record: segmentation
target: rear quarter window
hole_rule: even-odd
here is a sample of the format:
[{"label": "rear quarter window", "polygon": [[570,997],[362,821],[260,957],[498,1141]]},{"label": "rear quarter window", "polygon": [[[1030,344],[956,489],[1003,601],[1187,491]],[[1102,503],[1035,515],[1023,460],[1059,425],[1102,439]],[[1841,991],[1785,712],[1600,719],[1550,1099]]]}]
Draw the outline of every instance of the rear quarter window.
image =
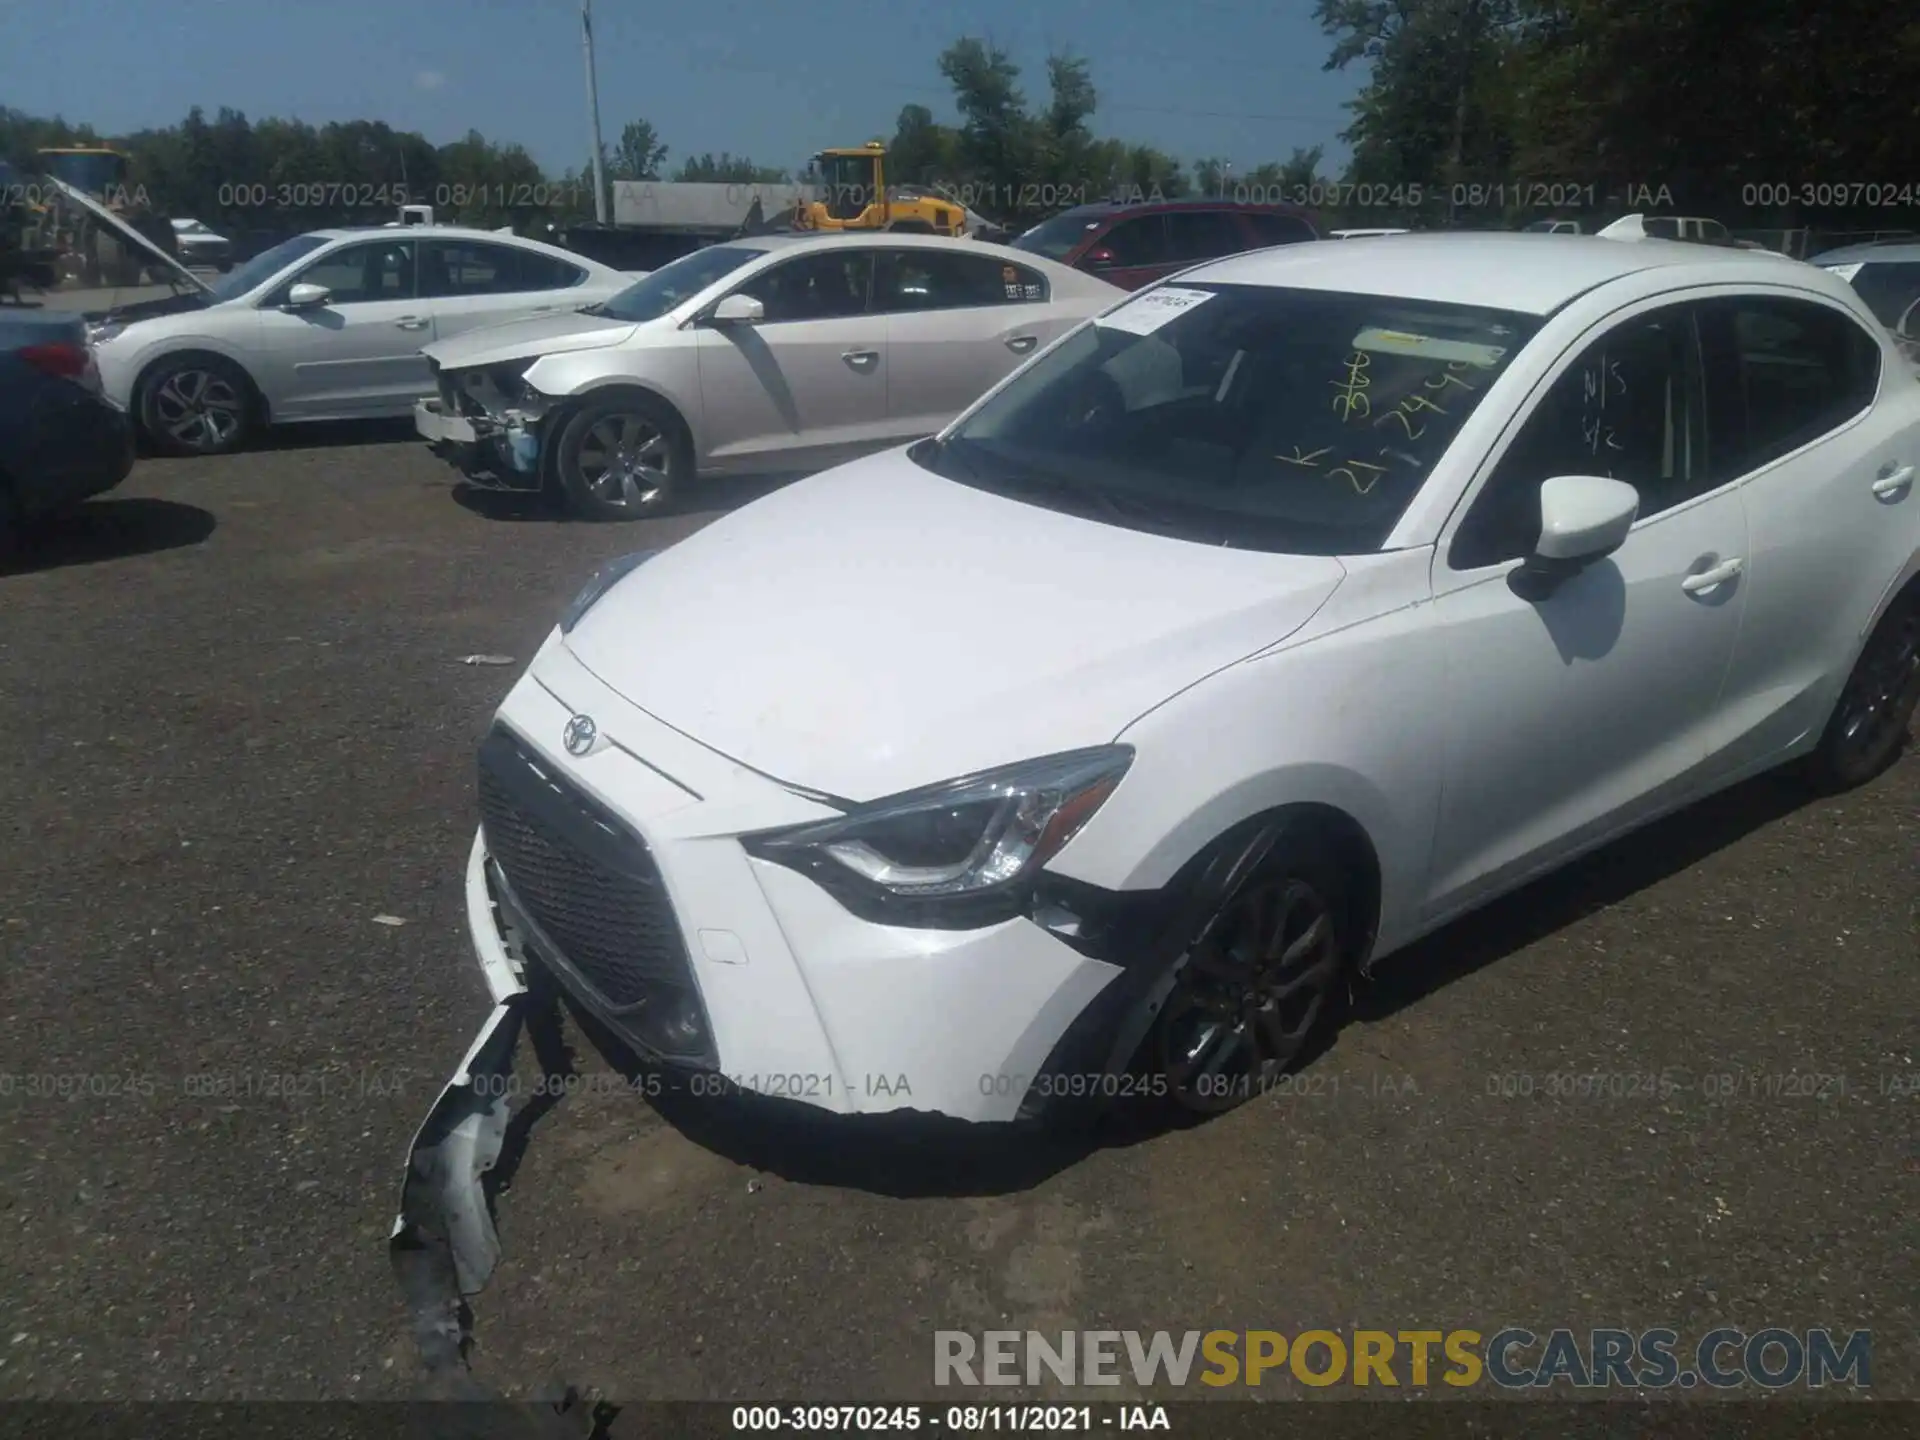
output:
[{"label": "rear quarter window", "polygon": [[1882,354],[1880,341],[1844,312],[1815,302],[1781,297],[1746,297],[1713,303],[1704,316],[1709,386],[1709,444],[1721,473],[1747,473],[1844,425],[1869,408],[1878,390]]}]

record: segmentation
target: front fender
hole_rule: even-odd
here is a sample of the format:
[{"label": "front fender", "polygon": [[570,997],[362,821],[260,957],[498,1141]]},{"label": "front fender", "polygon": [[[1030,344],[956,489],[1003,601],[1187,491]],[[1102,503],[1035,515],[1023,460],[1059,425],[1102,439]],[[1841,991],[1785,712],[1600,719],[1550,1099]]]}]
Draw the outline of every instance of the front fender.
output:
[{"label": "front fender", "polygon": [[1134,891],[1162,887],[1216,838],[1256,815],[1288,805],[1320,805],[1342,812],[1364,831],[1379,861],[1381,890],[1375,957],[1383,957],[1410,935],[1424,885],[1439,805],[1448,733],[1435,699],[1444,695],[1444,648],[1424,625],[1426,606],[1413,605],[1333,628],[1223,669],[1137,720],[1117,737],[1135,748],[1136,760],[1115,794],[1049,866],[1060,874],[1111,889]]}]

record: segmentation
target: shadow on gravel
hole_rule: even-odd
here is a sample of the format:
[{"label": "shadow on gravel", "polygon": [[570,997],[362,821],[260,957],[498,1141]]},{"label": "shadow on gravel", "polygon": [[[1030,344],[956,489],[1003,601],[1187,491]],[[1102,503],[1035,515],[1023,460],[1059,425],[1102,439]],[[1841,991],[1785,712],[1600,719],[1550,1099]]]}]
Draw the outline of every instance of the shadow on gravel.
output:
[{"label": "shadow on gravel", "polygon": [[1356,1018],[1364,1021],[1387,1017],[1444,987],[1679,872],[1758,829],[1809,804],[1817,796],[1791,772],[1775,771],[1748,781],[1626,837],[1451,924],[1385,961],[1356,1006]]},{"label": "shadow on gravel", "polygon": [[213,533],[217,523],[213,514],[197,507],[161,498],[130,497],[89,500],[71,512],[47,519],[29,530],[10,559],[0,559],[0,575],[22,574],[104,562],[201,544]]},{"label": "shadow on gravel", "polygon": [[[642,517],[649,520],[726,513],[767,495],[804,476],[792,474],[773,476],[734,477],[705,479],[689,489],[675,507]],[[506,523],[537,521],[556,523],[571,520],[564,507],[543,492],[495,490],[462,482],[456,484],[452,492],[455,502],[481,518]]]},{"label": "shadow on gravel", "polygon": [[379,444],[422,443],[410,416],[399,418],[363,419],[301,423],[274,427],[257,437],[249,449],[255,452],[270,452]]}]

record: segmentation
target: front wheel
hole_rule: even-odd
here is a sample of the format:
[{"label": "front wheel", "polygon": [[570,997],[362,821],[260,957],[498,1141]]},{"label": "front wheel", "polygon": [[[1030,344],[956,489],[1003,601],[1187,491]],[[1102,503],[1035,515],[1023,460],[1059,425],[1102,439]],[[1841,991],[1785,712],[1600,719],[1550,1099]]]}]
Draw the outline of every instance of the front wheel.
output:
[{"label": "front wheel", "polygon": [[1820,742],[1809,761],[1811,775],[1818,787],[1835,793],[1862,785],[1893,765],[1907,742],[1916,708],[1920,703],[1920,589],[1912,589],[1898,598],[1871,635],[1844,688]]},{"label": "front wheel", "polygon": [[669,405],[646,395],[628,393],[590,402],[568,420],[558,438],[555,465],[568,505],[583,517],[598,520],[632,520],[665,512],[692,468],[692,448],[684,425]]},{"label": "front wheel", "polygon": [[1174,966],[1173,980],[1149,1036],[1147,1062],[1164,1081],[1167,1096],[1188,1113],[1219,1114],[1277,1088],[1281,1078],[1309,1058],[1313,1044],[1337,1018],[1349,981],[1346,895],[1340,869],[1307,837],[1282,836],[1254,869],[1201,925]]},{"label": "front wheel", "polygon": [[159,450],[172,455],[199,456],[229,453],[241,447],[250,429],[253,391],[247,376],[232,363],[215,356],[182,356],[162,360],[142,380],[136,410],[143,431]]}]

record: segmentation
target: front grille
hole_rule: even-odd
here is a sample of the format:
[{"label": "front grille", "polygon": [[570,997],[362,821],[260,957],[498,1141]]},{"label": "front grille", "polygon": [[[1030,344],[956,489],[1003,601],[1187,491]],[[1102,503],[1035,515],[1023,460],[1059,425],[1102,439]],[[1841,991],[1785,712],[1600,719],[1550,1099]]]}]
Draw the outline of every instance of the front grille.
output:
[{"label": "front grille", "polygon": [[520,904],[561,953],[558,957],[585,979],[611,1008],[625,1009],[657,996],[662,986],[691,992],[693,984],[684,941],[655,861],[642,840],[503,729],[496,728],[480,748],[479,795],[486,846]]}]

